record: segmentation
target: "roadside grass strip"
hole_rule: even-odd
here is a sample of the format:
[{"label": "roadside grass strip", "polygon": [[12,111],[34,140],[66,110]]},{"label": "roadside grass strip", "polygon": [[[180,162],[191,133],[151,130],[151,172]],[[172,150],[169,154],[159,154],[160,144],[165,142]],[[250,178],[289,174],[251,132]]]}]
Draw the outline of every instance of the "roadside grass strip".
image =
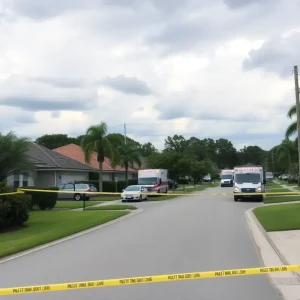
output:
[{"label": "roadside grass strip", "polygon": [[300,229],[300,203],[295,204],[277,205],[259,207],[254,209],[253,211],[259,221],[262,225],[266,231],[279,231],[296,230]]},{"label": "roadside grass strip", "polygon": [[264,198],[264,202],[265,204],[274,203],[280,203],[296,201],[300,201],[300,195],[288,195],[278,196],[274,195],[276,196],[268,196]]},{"label": "roadside grass strip", "polygon": [[103,206],[95,206],[89,207],[85,210],[103,210],[101,211],[110,210],[116,210],[114,211],[123,210],[136,210],[137,208],[135,206],[131,205],[107,205]]},{"label": "roadside grass strip", "polygon": [[29,219],[22,228],[17,229],[13,231],[4,232],[0,233],[0,258],[33,248],[79,232],[108,222],[130,213],[126,211],[86,211],[82,213],[67,211],[31,211]]},{"label": "roadside grass strip", "polygon": [[[55,208],[59,208],[58,209],[62,208],[71,209],[82,208],[84,204],[83,203],[84,201],[75,201],[69,200],[71,201],[58,200],[55,206]],[[85,206],[87,207],[92,206],[103,203],[105,203],[105,201],[92,201],[88,200],[90,201],[85,201]]]}]

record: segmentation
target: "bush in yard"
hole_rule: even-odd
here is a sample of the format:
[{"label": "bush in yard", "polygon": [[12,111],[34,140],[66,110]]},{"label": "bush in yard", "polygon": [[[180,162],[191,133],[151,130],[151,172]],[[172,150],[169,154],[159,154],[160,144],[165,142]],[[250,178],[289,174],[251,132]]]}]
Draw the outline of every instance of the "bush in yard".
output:
[{"label": "bush in yard", "polygon": [[[29,216],[29,208],[31,200],[31,196],[23,194],[16,194],[14,195],[0,196],[0,230],[4,230],[10,227],[20,226],[28,220]],[[6,186],[5,183],[0,183],[0,194],[3,193],[12,192],[11,188]]]},{"label": "bush in yard", "polygon": [[296,178],[289,178],[288,181],[288,183],[297,183],[298,185],[298,179]]},{"label": "bush in yard", "polygon": [[182,179],[178,179],[177,183],[180,184],[188,184],[189,182],[189,180],[184,178],[180,178]]},{"label": "bush in yard", "polygon": [[35,187],[30,187],[22,188],[23,191],[27,194],[31,195],[32,198],[31,203],[30,209],[32,209],[36,206],[37,206],[42,210],[50,209],[48,210],[50,210],[54,208],[56,204],[58,196],[58,192],[50,192],[30,191],[26,191],[26,189],[35,190],[49,190],[58,191],[58,187],[39,187],[33,186]]}]

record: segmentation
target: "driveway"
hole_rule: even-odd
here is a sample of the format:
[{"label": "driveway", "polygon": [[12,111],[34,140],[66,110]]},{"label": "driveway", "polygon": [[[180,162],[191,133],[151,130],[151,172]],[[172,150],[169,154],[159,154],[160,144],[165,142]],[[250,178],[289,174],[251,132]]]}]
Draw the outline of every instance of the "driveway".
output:
[{"label": "driveway", "polygon": [[[0,265],[0,286],[4,287],[91,280],[185,272],[254,267],[260,266],[260,259],[243,214],[247,209],[259,205],[259,203],[234,202],[231,196],[187,196],[158,203],[143,203],[144,212],[94,232]],[[150,300],[203,300],[251,300],[255,299],[274,300],[280,299],[266,275],[255,275],[242,277],[216,278],[192,281],[157,283],[142,285],[122,286],[70,291],[0,297],[0,299],[45,300],[87,299]],[[208,189],[200,193],[230,193],[232,188],[218,188]]]}]

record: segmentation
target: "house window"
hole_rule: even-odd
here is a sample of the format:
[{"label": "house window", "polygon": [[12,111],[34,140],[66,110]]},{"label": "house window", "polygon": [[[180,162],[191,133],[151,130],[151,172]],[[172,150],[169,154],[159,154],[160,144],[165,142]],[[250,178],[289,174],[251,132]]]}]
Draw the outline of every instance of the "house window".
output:
[{"label": "house window", "polygon": [[14,181],[13,186],[15,189],[20,187],[20,174],[18,173],[16,174],[14,174]]},{"label": "house window", "polygon": [[29,175],[27,172],[23,174],[23,180],[22,185],[23,187],[27,187],[28,185],[28,181]]}]

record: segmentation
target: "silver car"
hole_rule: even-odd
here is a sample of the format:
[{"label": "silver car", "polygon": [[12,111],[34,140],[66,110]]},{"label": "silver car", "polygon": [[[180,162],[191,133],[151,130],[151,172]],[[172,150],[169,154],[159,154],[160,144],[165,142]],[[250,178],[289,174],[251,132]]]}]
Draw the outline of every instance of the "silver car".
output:
[{"label": "silver car", "polygon": [[85,199],[85,200],[89,200],[90,196],[91,197],[99,196],[96,194],[86,194],[83,192],[98,192],[97,188],[92,184],[80,183],[68,183],[66,184],[62,184],[58,187],[60,191],[74,191],[74,193],[58,193],[58,199],[72,199],[76,201],[79,201]]}]

